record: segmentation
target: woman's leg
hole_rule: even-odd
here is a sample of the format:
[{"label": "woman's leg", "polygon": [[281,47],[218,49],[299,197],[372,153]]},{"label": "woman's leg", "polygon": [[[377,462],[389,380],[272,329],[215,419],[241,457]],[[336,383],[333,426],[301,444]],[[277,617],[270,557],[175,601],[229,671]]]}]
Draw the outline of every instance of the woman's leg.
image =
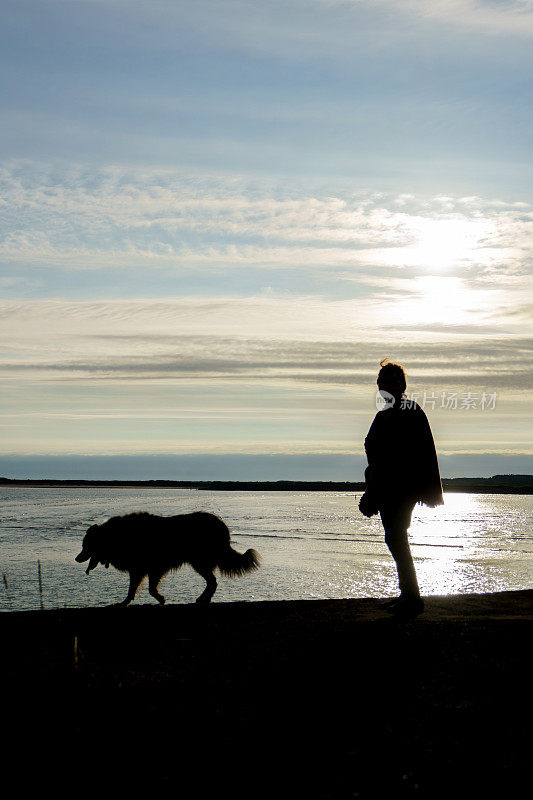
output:
[{"label": "woman's leg", "polygon": [[385,541],[395,561],[397,569],[401,598],[419,598],[420,594],[414,565],[408,541],[408,530],[411,520],[411,516],[414,505],[412,502],[404,502],[384,506],[380,511],[381,517],[385,532]]}]

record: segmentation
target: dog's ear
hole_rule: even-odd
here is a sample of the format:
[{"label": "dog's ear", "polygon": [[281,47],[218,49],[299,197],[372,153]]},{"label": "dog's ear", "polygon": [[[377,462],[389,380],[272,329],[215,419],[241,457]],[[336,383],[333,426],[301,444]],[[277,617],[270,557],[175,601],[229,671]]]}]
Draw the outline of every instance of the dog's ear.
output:
[{"label": "dog's ear", "polygon": [[99,560],[97,556],[91,555],[89,562],[89,564],[86,570],[86,574],[89,575],[90,572],[98,566],[99,562]]}]

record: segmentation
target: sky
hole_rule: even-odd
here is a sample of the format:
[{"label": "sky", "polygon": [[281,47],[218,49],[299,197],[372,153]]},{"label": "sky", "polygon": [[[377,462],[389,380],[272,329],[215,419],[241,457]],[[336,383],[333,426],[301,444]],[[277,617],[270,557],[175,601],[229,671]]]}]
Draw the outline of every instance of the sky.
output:
[{"label": "sky", "polygon": [[407,370],[409,397],[416,397],[430,418],[444,476],[532,472],[530,394],[533,210],[531,73],[533,57],[533,2],[527,0],[219,0],[1,0],[0,253],[1,474],[11,477],[94,477],[361,480],[365,462],[363,440],[377,409],[375,379],[382,357],[400,361]]}]

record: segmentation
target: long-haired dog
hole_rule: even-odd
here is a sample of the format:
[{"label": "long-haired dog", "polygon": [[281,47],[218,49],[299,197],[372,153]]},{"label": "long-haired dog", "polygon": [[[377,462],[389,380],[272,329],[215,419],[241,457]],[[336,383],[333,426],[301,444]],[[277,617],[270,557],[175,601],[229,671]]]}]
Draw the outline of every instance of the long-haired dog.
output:
[{"label": "long-haired dog", "polygon": [[144,512],[138,512],[114,517],[100,525],[92,525],[87,531],[83,539],[82,550],[76,558],[77,563],[89,560],[86,575],[100,563],[108,567],[110,563],[119,571],[128,572],[130,576],[129,592],[120,605],[127,605],[132,602],[139,586],[147,575],[149,580],[149,593],[162,605],[166,600],[158,591],[159,582],[166,573],[188,563],[206,582],[207,586],[196,602],[208,604],[216,590],[217,582],[213,571],[218,568],[223,575],[233,577],[257,569],[260,562],[258,553],[251,548],[242,554],[232,549],[229,530],[223,521],[214,514],[201,512],[164,517]]}]

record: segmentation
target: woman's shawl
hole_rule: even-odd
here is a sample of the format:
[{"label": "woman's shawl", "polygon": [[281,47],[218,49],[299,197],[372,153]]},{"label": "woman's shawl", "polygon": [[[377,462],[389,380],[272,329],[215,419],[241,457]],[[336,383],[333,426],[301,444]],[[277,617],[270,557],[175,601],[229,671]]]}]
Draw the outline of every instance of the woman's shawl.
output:
[{"label": "woman's shawl", "polygon": [[404,400],[377,413],[365,440],[365,449],[369,465],[365,473],[368,498],[377,509],[385,502],[409,499],[433,507],[443,504],[442,488],[437,457],[433,438],[426,414],[415,402]]}]

